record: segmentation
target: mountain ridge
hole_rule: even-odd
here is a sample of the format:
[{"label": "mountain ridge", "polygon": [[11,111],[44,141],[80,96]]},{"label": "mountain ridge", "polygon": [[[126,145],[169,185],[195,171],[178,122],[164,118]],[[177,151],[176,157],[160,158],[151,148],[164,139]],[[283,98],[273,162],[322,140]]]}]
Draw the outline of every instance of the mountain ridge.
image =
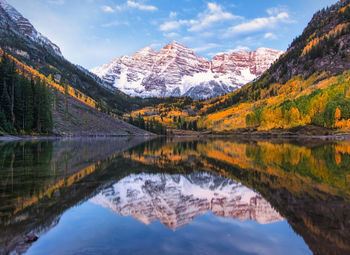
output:
[{"label": "mountain ridge", "polygon": [[[0,22],[5,22],[6,24],[17,32],[23,35],[40,44],[44,47],[58,56],[63,58],[60,48],[46,37],[36,30],[34,26],[30,23],[28,19],[27,19],[13,7],[4,0],[0,0],[0,6],[4,12],[0,10]],[[7,14],[7,18],[3,16]]]},{"label": "mountain ridge", "polygon": [[16,58],[24,64],[36,70],[47,77],[51,75],[59,77],[58,83],[67,84],[78,90],[97,101],[101,103],[104,107],[108,107],[116,113],[122,113],[129,110],[133,104],[139,103],[131,100],[129,96],[110,86],[84,68],[74,64],[65,59],[57,45],[52,42],[38,31],[29,21],[12,6],[4,0],[0,0],[0,48]]},{"label": "mountain ridge", "polygon": [[237,218],[243,221],[250,219],[262,224],[267,224],[284,220],[275,209],[263,198],[257,193],[239,183],[220,176],[216,176],[208,173],[193,173],[186,175],[144,174],[130,175],[122,179],[117,183],[110,187],[103,190],[96,196],[89,201],[108,208],[115,213],[124,216],[132,216],[139,221],[147,225],[151,224],[154,220],[158,220],[172,230],[178,230],[191,222],[197,216],[212,211],[216,216]]},{"label": "mountain ridge", "polygon": [[257,79],[247,84],[240,89],[228,94],[203,101],[183,101],[178,104],[163,104],[156,107],[149,107],[133,112],[133,116],[140,114],[148,118],[155,118],[162,121],[172,129],[177,128],[194,131],[203,130],[207,132],[231,134],[235,133],[246,134],[259,133],[269,134],[274,133],[281,134],[326,135],[342,132],[346,133],[350,131],[350,82],[350,1],[341,0],[334,5],[319,11],[315,14],[301,35],[296,38],[285,53],[265,72]]},{"label": "mountain ridge", "polygon": [[131,56],[121,56],[113,60],[108,64],[93,68],[90,70],[106,82],[114,86],[129,95],[143,97],[164,97],[173,96],[178,97],[187,96],[196,99],[202,99],[222,95],[233,91],[237,89],[256,78],[269,68],[272,63],[282,54],[282,51],[264,48],[260,48],[252,52],[236,52],[229,54],[225,53],[219,54],[210,61],[203,57],[198,56],[189,48],[178,42],[173,41],[162,48],[157,52],[148,46],[136,52]]}]

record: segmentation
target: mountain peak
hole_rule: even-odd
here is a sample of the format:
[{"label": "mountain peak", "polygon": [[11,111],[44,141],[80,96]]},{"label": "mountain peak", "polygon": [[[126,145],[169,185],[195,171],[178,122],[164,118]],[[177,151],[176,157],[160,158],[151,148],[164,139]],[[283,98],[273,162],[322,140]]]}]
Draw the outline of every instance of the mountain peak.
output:
[{"label": "mountain peak", "polygon": [[279,51],[271,50],[261,50],[262,53],[256,54],[251,54],[247,52],[215,56],[211,62],[205,58],[197,56],[191,49],[176,41],[173,41],[165,46],[157,53],[151,47],[147,47],[137,52],[131,57],[121,57],[113,61],[109,64],[94,68],[92,71],[106,82],[118,88],[127,94],[134,96],[145,97],[188,96],[196,99],[203,99],[228,93],[237,89],[261,75],[280,55]]},{"label": "mountain peak", "polygon": [[89,201],[107,208],[119,215],[128,216],[132,215],[134,218],[147,225],[156,220],[158,220],[170,229],[175,230],[179,229],[190,223],[197,215],[201,215],[210,210],[214,215],[228,217],[237,218],[243,220],[249,219],[264,224],[283,221],[282,216],[263,198],[258,194],[239,183],[222,177],[204,173],[194,173],[187,175],[171,175],[149,174],[130,175],[121,180],[110,187],[101,191],[101,192]]},{"label": "mountain peak", "polygon": [[134,56],[145,55],[156,55],[157,53],[149,46],[146,47],[140,50],[135,53],[134,52]]},{"label": "mountain peak", "polygon": [[176,41],[172,41],[172,42],[168,44],[164,47],[162,48],[165,49],[185,49],[190,50],[189,48],[182,44]]},{"label": "mountain peak", "polygon": [[187,47],[181,43],[177,41],[173,40],[171,43],[168,44],[170,45],[183,47]]}]

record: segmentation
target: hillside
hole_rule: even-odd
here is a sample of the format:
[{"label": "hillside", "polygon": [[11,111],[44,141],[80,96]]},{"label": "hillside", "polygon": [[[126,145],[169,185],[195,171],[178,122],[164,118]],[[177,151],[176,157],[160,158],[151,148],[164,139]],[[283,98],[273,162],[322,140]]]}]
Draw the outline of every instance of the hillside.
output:
[{"label": "hillside", "polygon": [[144,130],[138,128],[114,117],[91,107],[72,97],[66,98],[65,94],[59,93],[54,98],[57,102],[52,112],[53,120],[53,131],[55,134],[91,136],[92,135],[112,136],[127,135],[150,135],[150,133]]},{"label": "hillside", "polygon": [[259,131],[277,129],[294,129],[300,127],[312,125],[317,127],[348,132],[350,132],[350,5],[347,1],[343,0],[336,4],[315,14],[301,35],[293,41],[286,53],[282,55],[276,63],[256,81],[245,86],[239,90],[227,95],[204,101],[197,101],[185,99],[174,104],[163,104],[156,107],[149,107],[133,113],[161,120],[169,126],[188,129],[209,130],[216,132],[251,131],[257,130]]},{"label": "hillside", "polygon": [[216,131],[230,130],[240,128],[254,127],[263,130],[278,128],[286,129],[311,124],[322,127],[349,130],[350,126],[349,98],[350,58],[350,7],[347,1],[340,1],[334,6],[316,13],[304,31],[302,35],[295,39],[285,54],[257,81],[246,86],[238,92],[227,96],[213,106],[210,110],[217,112],[206,115],[201,124]]},{"label": "hillside", "polygon": [[80,66],[73,64],[64,58],[59,47],[42,34],[19,12],[4,0],[0,0],[0,48],[13,56],[26,65],[36,70],[47,77],[51,75],[59,78],[60,81],[68,84],[72,87],[80,91],[89,97],[99,102],[104,106],[108,106],[115,114],[121,114],[141,105],[148,105],[150,101],[130,97],[101,80],[101,79],[87,70]]},{"label": "hillside", "polygon": [[[17,59],[1,50],[0,47],[0,72],[2,79],[0,85],[1,100],[0,101],[0,132],[28,134],[35,133],[70,135],[144,135],[149,133],[134,126],[117,119],[113,113],[109,113],[107,108],[103,107],[102,105],[78,90],[66,84],[59,84],[51,78],[47,78],[36,70],[22,63]],[[13,84],[7,88],[6,84]]]}]

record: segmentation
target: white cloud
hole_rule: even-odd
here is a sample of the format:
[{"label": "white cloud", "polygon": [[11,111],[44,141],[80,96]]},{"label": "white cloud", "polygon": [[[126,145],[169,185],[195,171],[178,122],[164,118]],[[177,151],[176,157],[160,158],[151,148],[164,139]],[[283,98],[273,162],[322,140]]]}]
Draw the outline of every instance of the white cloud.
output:
[{"label": "white cloud", "polygon": [[241,45],[237,46],[235,49],[231,50],[228,50],[227,53],[230,54],[237,52],[244,51],[250,51],[250,48],[246,46],[242,46]]},{"label": "white cloud", "polygon": [[266,10],[266,11],[270,16],[277,15],[282,12],[286,12],[288,10],[286,9],[288,8],[279,6],[277,7],[273,7]]},{"label": "white cloud", "polygon": [[192,21],[192,25],[189,29],[189,31],[200,31],[218,22],[230,20],[242,18],[238,16],[232,14],[228,12],[223,11],[222,7],[219,5],[215,3],[208,3],[207,10],[203,13],[198,14],[198,19]]},{"label": "white cloud", "polygon": [[276,40],[277,38],[277,37],[274,33],[268,32],[269,33],[265,33],[264,37],[265,39],[269,39]]},{"label": "white cloud", "polygon": [[170,18],[174,18],[177,17],[177,13],[175,12],[170,12],[169,15]]},{"label": "white cloud", "polygon": [[127,6],[131,8],[134,8],[145,11],[156,11],[159,9],[155,6],[151,5],[146,5],[136,2],[128,0],[127,2]]},{"label": "white cloud", "polygon": [[226,37],[233,36],[238,34],[242,34],[246,33],[255,32],[261,31],[268,28],[272,28],[276,27],[277,24],[282,23],[287,23],[291,22],[289,18],[289,14],[286,12],[281,12],[274,16],[265,17],[261,18],[256,18],[250,21],[245,22],[234,26],[228,29],[228,30],[225,35]]},{"label": "white cloud", "polygon": [[196,19],[183,20],[173,21],[168,21],[159,26],[160,31],[166,31],[175,30],[179,28],[184,25],[189,27],[188,31],[194,32],[198,32],[210,27],[214,24],[220,22],[236,19],[239,19],[243,17],[234,15],[228,12],[223,11],[223,7],[215,3],[208,3],[206,11],[198,14]]},{"label": "white cloud", "polygon": [[112,7],[108,6],[102,6],[101,8],[104,12],[109,13],[114,13],[115,11]]},{"label": "white cloud", "polygon": [[174,30],[178,29],[181,25],[180,22],[176,21],[169,21],[167,22],[166,22],[161,25],[159,29],[162,31],[167,31]]}]

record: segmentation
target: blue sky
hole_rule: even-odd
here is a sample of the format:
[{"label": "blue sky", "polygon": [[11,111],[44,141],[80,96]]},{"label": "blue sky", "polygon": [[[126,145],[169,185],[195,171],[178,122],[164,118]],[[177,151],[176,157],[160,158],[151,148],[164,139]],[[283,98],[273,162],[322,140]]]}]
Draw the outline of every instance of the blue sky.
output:
[{"label": "blue sky", "polygon": [[196,0],[51,0],[6,0],[31,21],[36,28],[60,47],[65,57],[72,62],[89,68],[106,63],[121,55],[131,55],[136,51],[147,46],[152,46],[156,51],[168,43],[175,40],[193,49],[199,55],[209,59],[218,52],[228,52],[239,49],[254,50],[260,47],[274,48],[285,51],[293,39],[300,34],[317,10],[335,3],[336,0],[220,0],[214,1]]}]

